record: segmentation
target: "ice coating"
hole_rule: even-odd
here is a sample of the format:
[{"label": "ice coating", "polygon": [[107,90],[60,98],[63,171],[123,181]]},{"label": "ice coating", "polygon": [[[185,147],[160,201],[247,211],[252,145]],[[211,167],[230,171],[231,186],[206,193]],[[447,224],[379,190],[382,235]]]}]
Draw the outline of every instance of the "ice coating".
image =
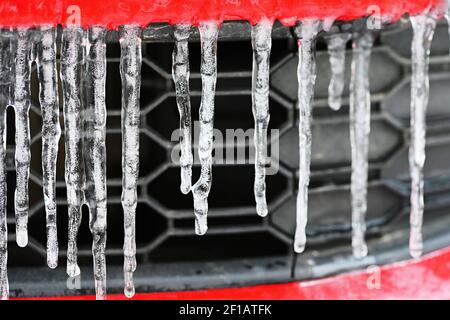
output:
[{"label": "ice coating", "polygon": [[6,110],[9,103],[10,69],[10,52],[11,48],[10,44],[10,40],[8,32],[4,30],[0,30],[0,300],[6,300],[9,296],[9,286],[7,272],[7,265],[8,253],[7,249],[8,243],[7,218],[7,210],[6,206],[7,196],[6,191],[7,187],[6,174]]},{"label": "ice coating", "polygon": [[191,189],[192,179],[192,166],[193,164],[191,122],[191,109],[189,87],[189,77],[190,73],[189,66],[189,60],[188,43],[191,26],[186,24],[175,25],[174,35],[175,41],[173,56],[172,75],[175,87],[177,105],[180,115],[180,143],[181,155],[180,159],[181,175],[181,182],[180,189],[183,194],[189,193]]},{"label": "ice coating", "polygon": [[136,243],[135,228],[137,197],[137,184],[139,173],[139,136],[140,114],[140,101],[141,69],[142,60],[141,45],[141,30],[139,26],[131,25],[120,28],[120,43],[121,49],[120,70],[122,81],[122,179],[122,195],[121,200],[124,213],[124,275],[125,283],[124,292],[127,298],[134,296],[135,290],[133,279],[133,273],[136,269]]},{"label": "ice coating", "polygon": [[95,287],[97,299],[106,299],[106,258],[105,254],[107,219],[106,161],[106,146],[105,142],[106,134],[106,110],[105,95],[106,73],[106,45],[105,41],[106,29],[102,27],[95,26],[88,29],[88,37],[86,58],[85,87],[86,102],[84,124],[84,133],[83,150],[84,154],[86,183],[85,188],[85,199],[89,209],[90,220],[89,225],[93,238],[92,253],[93,251]]},{"label": "ice coating", "polygon": [[67,193],[68,213],[68,218],[69,222],[68,231],[67,266],[67,273],[70,277],[74,277],[78,275],[80,271],[77,261],[77,237],[78,231],[81,221],[81,206],[84,200],[84,195],[83,190],[84,186],[82,145],[83,135],[82,124],[83,126],[82,111],[82,92],[81,88],[83,75],[85,31],[81,28],[76,26],[69,26],[63,30],[61,53],[61,70],[60,74],[62,82],[65,137],[65,177]]},{"label": "ice coating", "polygon": [[257,214],[263,217],[267,215],[268,211],[266,197],[266,187],[265,178],[266,172],[265,168],[267,161],[267,131],[270,118],[269,109],[269,86],[270,62],[272,22],[265,19],[252,27],[253,65],[252,88],[252,107],[255,124],[254,142],[255,144],[255,169],[254,192],[255,197]]},{"label": "ice coating", "polygon": [[365,237],[366,225],[365,220],[367,208],[368,157],[370,126],[370,110],[371,106],[369,78],[369,71],[371,52],[374,39],[372,33],[368,32],[363,32],[362,34],[356,33],[353,36],[353,57],[351,69],[350,98],[350,133],[352,162],[351,185],[352,230],[352,245],[354,258],[364,258],[367,254],[367,246],[365,242]]},{"label": "ice coating", "polygon": [[15,204],[16,226],[16,242],[21,247],[27,246],[28,241],[27,226],[29,205],[28,184],[30,169],[31,152],[30,151],[30,128],[29,124],[30,94],[31,58],[30,59],[32,43],[31,40],[32,31],[28,28],[18,28],[14,33],[11,50],[14,52],[14,62],[11,66],[14,81],[13,86],[13,104],[15,112],[15,141],[16,147],[15,154],[16,176]]},{"label": "ice coating", "polygon": [[56,268],[58,264],[58,252],[56,200],[55,190],[56,176],[56,163],[58,151],[58,147],[61,131],[59,120],[58,83],[56,64],[56,29],[50,26],[43,26],[38,29],[38,33],[39,39],[36,44],[38,74],[40,87],[39,96],[42,118],[42,165],[43,181],[44,199],[46,214],[47,244],[47,263],[50,268]]},{"label": "ice coating", "polygon": [[346,47],[347,42],[351,39],[351,33],[337,33],[329,36],[325,38],[327,42],[328,47],[328,51],[331,69],[331,76],[330,83],[328,89],[328,103],[331,109],[336,111],[341,108],[342,98],[342,94],[344,90],[345,84],[345,69]]},{"label": "ice coating", "polygon": [[410,233],[409,248],[411,256],[416,258],[421,255],[423,250],[422,231],[424,203],[423,186],[423,169],[425,161],[426,116],[429,96],[429,74],[428,74],[431,43],[436,25],[436,17],[431,13],[425,13],[410,18],[413,29],[412,54],[411,102],[411,143],[409,151],[409,158],[411,181],[411,190]]},{"label": "ice coating", "polygon": [[321,21],[314,19],[306,19],[294,29],[298,40],[299,51],[298,55],[299,59],[297,72],[298,82],[298,97],[299,119],[299,179],[298,186],[296,227],[294,243],[294,248],[295,252],[300,253],[304,251],[306,243],[306,231],[308,204],[308,189],[310,177],[311,145],[311,138],[312,105],[316,76],[315,47],[315,39],[322,27]]},{"label": "ice coating", "polygon": [[194,203],[195,225],[195,231],[197,235],[204,235],[207,231],[208,196],[210,191],[212,180],[212,161],[213,139],[214,103],[215,90],[217,75],[217,41],[219,28],[216,21],[208,21],[200,24],[199,29],[201,41],[201,68],[202,92],[200,110],[200,127],[198,151],[201,167],[200,178],[192,188]]}]

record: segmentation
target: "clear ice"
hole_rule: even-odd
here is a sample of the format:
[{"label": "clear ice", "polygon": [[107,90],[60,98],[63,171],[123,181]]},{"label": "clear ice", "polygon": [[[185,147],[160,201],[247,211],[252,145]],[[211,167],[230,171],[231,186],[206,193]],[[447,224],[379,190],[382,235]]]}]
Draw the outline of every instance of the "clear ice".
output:
[{"label": "clear ice", "polygon": [[201,42],[201,68],[202,92],[200,110],[200,127],[198,151],[201,167],[200,178],[192,188],[194,203],[195,225],[195,231],[197,235],[204,235],[207,231],[208,196],[210,191],[212,180],[212,161],[213,139],[214,103],[215,90],[217,74],[217,41],[219,28],[217,21],[207,21],[201,23],[199,27]]},{"label": "clear ice", "polygon": [[189,75],[190,77],[188,42],[191,29],[191,25],[186,24],[175,25],[174,34],[175,43],[174,47],[173,56],[172,75],[175,86],[176,100],[180,115],[180,143],[181,155],[180,159],[181,175],[181,182],[180,189],[183,194],[187,194],[191,191],[193,156],[192,151],[191,114],[191,110],[189,86]]},{"label": "clear ice", "polygon": [[294,243],[294,248],[295,252],[300,253],[304,251],[306,243],[306,232],[308,201],[308,189],[310,177],[311,143],[311,134],[312,106],[316,76],[315,47],[315,39],[322,27],[322,22],[315,19],[307,19],[295,28],[295,32],[298,38],[299,56],[297,73],[298,81],[298,97],[299,119],[299,176],[297,202],[297,210],[296,227]]},{"label": "clear ice", "polygon": [[82,98],[82,92],[81,88],[83,75],[85,31],[80,27],[71,25],[66,27],[63,31],[61,53],[61,70],[60,74],[62,82],[65,137],[65,177],[67,193],[68,213],[68,218],[69,222],[68,231],[67,266],[67,273],[70,277],[74,277],[78,275],[80,271],[77,261],[77,236],[81,221],[81,206],[84,200],[84,176],[82,147],[83,139]]},{"label": "clear ice", "polygon": [[39,39],[36,45],[38,73],[40,87],[39,98],[41,107],[42,121],[42,165],[43,181],[44,199],[46,214],[47,244],[47,263],[50,268],[57,268],[58,262],[57,215],[55,188],[56,178],[56,165],[59,141],[61,134],[59,119],[58,82],[56,63],[56,29],[51,26],[43,26],[38,29]]},{"label": "clear ice", "polygon": [[424,203],[423,186],[423,169],[425,161],[426,116],[426,112],[429,98],[429,76],[428,74],[431,43],[436,25],[436,18],[430,13],[424,13],[410,18],[414,32],[412,44],[412,69],[411,92],[411,143],[409,151],[409,158],[411,181],[411,194],[410,231],[409,249],[411,256],[415,258],[421,256],[423,249],[422,230]]},{"label": "clear ice", "polygon": [[19,28],[14,32],[11,51],[14,53],[14,63],[10,66],[12,67],[13,91],[13,104],[15,112],[15,154],[16,176],[15,204],[16,226],[16,242],[21,247],[25,247],[28,242],[27,226],[29,205],[28,184],[30,169],[31,154],[30,149],[30,136],[29,113],[31,103],[30,92],[31,62],[32,36],[32,30],[28,28]]},{"label": "clear ice", "polygon": [[344,90],[345,84],[345,68],[346,50],[346,46],[347,42],[351,39],[351,33],[337,33],[329,36],[325,38],[327,42],[331,72],[331,77],[328,89],[328,103],[330,108],[336,111],[341,108],[342,100],[342,94]]},{"label": "clear ice", "polygon": [[366,226],[365,219],[367,208],[368,157],[370,126],[370,113],[371,103],[370,96],[369,75],[370,57],[374,39],[372,33],[368,32],[364,32],[361,34],[355,33],[353,37],[353,58],[351,68],[350,99],[350,132],[352,164],[351,183],[352,232],[352,245],[354,258],[364,258],[367,254],[367,246],[365,242],[365,236]]},{"label": "clear ice", "polygon": [[1,29],[0,34],[0,300],[6,300],[9,296],[9,286],[7,272],[7,265],[8,253],[7,249],[8,243],[7,218],[7,210],[6,206],[7,196],[6,191],[7,187],[6,172],[6,110],[9,103],[10,71],[10,52],[11,48],[9,35],[7,31]]},{"label": "clear ice", "polygon": [[136,248],[135,225],[137,198],[137,184],[139,173],[139,136],[140,114],[140,96],[141,74],[142,55],[141,50],[141,30],[139,26],[129,25],[120,28],[120,43],[121,49],[120,70],[122,81],[122,109],[121,113],[122,121],[122,195],[121,200],[124,213],[124,277],[125,281],[124,292],[127,297],[134,297],[135,290],[133,279],[133,273],[136,269]]},{"label": "clear ice", "polygon": [[107,30],[99,25],[88,28],[88,35],[86,59],[85,88],[86,102],[85,113],[83,150],[84,154],[86,183],[85,188],[85,199],[89,209],[89,224],[93,239],[92,249],[94,262],[94,274],[96,295],[97,299],[106,299],[106,258],[105,254],[107,219],[106,161],[106,105],[105,101],[106,67],[106,44],[105,39]]},{"label": "clear ice", "polygon": [[267,131],[270,118],[269,109],[269,86],[270,64],[270,56],[272,41],[271,35],[272,29],[272,22],[268,20],[263,20],[252,27],[251,35],[253,51],[253,65],[252,88],[252,107],[255,124],[254,142],[255,144],[255,169],[254,192],[255,197],[257,214],[263,217],[267,215],[268,211],[266,197],[266,185],[265,181],[267,157]]}]

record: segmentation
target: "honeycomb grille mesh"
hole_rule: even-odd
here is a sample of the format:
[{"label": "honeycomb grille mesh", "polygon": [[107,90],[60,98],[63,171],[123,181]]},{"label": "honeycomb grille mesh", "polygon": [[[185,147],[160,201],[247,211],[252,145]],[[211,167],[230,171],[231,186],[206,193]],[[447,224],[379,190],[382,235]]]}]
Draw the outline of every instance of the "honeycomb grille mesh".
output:
[{"label": "honeycomb grille mesh", "polygon": [[[210,196],[209,230],[205,237],[195,236],[191,195],[185,196],[179,190],[179,168],[170,160],[177,143],[171,140],[172,132],[177,129],[179,120],[171,74],[172,43],[152,41],[144,44],[141,98],[141,128],[139,196],[137,211],[137,262],[163,265],[168,263],[220,261],[224,264],[239,259],[277,257],[281,267],[286,269],[286,280],[293,275],[295,256],[291,248],[294,227],[298,158],[298,141],[296,99],[297,88],[296,73],[296,42],[286,33],[274,39],[271,59],[270,128],[279,128],[279,148],[280,166],[278,174],[267,177],[269,217],[264,220],[257,216],[253,196],[253,164],[233,165],[214,165],[213,170],[213,184]],[[374,239],[394,228],[406,228],[409,192],[407,151],[409,140],[410,45],[411,31],[407,24],[380,33],[373,52],[370,76],[372,99],[372,127],[369,157],[368,225],[370,237]],[[318,74],[313,124],[312,167],[307,254],[320,248],[329,249],[338,246],[350,246],[350,151],[348,109],[348,84],[345,91],[344,107],[336,113],[327,107],[327,88],[330,75],[328,57],[324,43],[320,38],[317,49]],[[427,211],[438,209],[440,215],[450,206],[449,198],[445,192],[450,186],[450,111],[448,107],[450,82],[450,62],[447,45],[446,25],[438,25],[432,51],[430,84],[431,96],[427,120],[429,127],[425,170]],[[34,71],[32,85],[34,100],[31,112],[32,160],[30,195],[29,247],[19,249],[14,242],[13,192],[15,183],[14,156],[14,112],[8,110],[8,192],[9,264],[10,268],[19,267],[42,266],[45,262],[45,212],[42,194],[40,154],[41,144],[37,79]],[[218,45],[218,72],[215,127],[220,130],[241,128],[245,130],[254,126],[251,105],[251,77],[252,55],[250,40],[227,39]],[[120,201],[121,185],[121,163],[119,45],[113,42],[108,47],[107,105],[108,111],[107,128],[108,220],[107,260],[109,266],[122,264],[123,219]],[[65,250],[67,246],[67,213],[64,178],[64,142],[61,138],[58,160],[58,232],[60,248],[60,265],[65,264]],[[200,44],[192,41],[190,48],[192,109],[193,119],[197,121],[201,89],[200,70]],[[80,263],[91,266],[91,237],[88,226],[88,214],[84,207],[79,237]],[[349,84],[351,53],[348,49],[346,82]],[[198,177],[199,168],[196,162],[194,177]]]}]

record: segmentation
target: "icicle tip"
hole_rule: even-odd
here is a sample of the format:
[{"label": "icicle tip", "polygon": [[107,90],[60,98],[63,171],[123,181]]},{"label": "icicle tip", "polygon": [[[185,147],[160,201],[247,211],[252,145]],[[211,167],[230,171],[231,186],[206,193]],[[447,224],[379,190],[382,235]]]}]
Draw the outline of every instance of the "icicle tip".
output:
[{"label": "icicle tip", "polygon": [[409,246],[409,251],[412,258],[420,258],[423,252],[423,242],[422,237],[421,230],[412,230],[415,228],[412,228],[410,237]]},{"label": "icicle tip", "polygon": [[28,235],[27,228],[23,228],[25,229],[17,229],[16,232],[16,242],[19,247],[23,248],[27,246],[28,242]]},{"label": "icicle tip", "polygon": [[268,215],[268,211],[267,204],[265,203],[258,203],[256,207],[257,214],[262,217],[266,217]]},{"label": "icicle tip", "polygon": [[205,216],[197,216],[195,222],[195,234],[201,236],[206,234],[208,229],[207,222],[207,217]]},{"label": "icicle tip", "polygon": [[367,245],[364,244],[356,247],[355,245],[353,248],[353,254],[354,258],[358,259],[362,259],[366,257],[368,254],[368,250]]},{"label": "icicle tip", "polygon": [[305,241],[300,241],[296,239],[294,241],[294,251],[297,253],[303,253],[305,250],[306,245]]}]

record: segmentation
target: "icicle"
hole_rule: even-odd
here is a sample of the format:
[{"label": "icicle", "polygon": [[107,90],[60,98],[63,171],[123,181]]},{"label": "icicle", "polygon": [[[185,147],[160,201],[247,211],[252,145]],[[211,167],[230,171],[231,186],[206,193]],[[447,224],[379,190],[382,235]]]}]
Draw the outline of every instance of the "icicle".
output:
[{"label": "icicle", "polygon": [[9,296],[9,286],[7,272],[7,247],[8,243],[7,220],[6,202],[7,198],[6,190],[7,186],[6,175],[6,109],[9,101],[10,69],[10,56],[11,52],[10,43],[10,39],[5,35],[6,31],[0,31],[0,300],[6,300]]},{"label": "icicle", "polygon": [[58,252],[56,202],[55,188],[56,178],[56,163],[58,151],[58,145],[61,133],[59,118],[58,87],[57,81],[56,56],[56,29],[50,26],[44,26],[39,28],[39,34],[40,38],[37,44],[37,56],[38,74],[40,85],[40,92],[39,97],[43,124],[42,125],[42,164],[43,178],[44,200],[46,212],[47,226],[47,263],[50,268],[56,268],[58,263]]},{"label": "icicle", "polygon": [[365,219],[367,207],[368,154],[370,125],[370,109],[371,105],[370,98],[369,75],[369,70],[371,51],[373,43],[373,35],[368,32],[361,34],[355,34],[353,44],[353,57],[351,71],[350,96],[350,132],[352,163],[351,186],[352,228],[352,239],[353,255],[357,258],[364,258],[367,254],[367,246],[364,239],[366,228]]},{"label": "icicle", "polygon": [[270,118],[269,111],[269,85],[270,63],[270,56],[272,41],[271,36],[272,26],[272,22],[268,20],[263,20],[252,27],[253,64],[252,91],[252,106],[255,125],[254,141],[255,145],[255,173],[254,190],[257,213],[263,217],[267,215],[268,211],[266,198],[265,168],[267,160],[267,130]]},{"label": "icicle", "polygon": [[77,237],[78,231],[81,221],[81,206],[84,199],[83,189],[84,179],[83,175],[82,138],[82,94],[81,89],[83,65],[84,53],[84,32],[81,27],[73,26],[68,26],[63,30],[61,54],[61,75],[64,100],[63,111],[64,109],[65,137],[65,177],[67,192],[68,212],[69,224],[67,258],[67,273],[71,278],[76,276],[81,272],[77,263]]},{"label": "icicle", "polygon": [[321,21],[313,19],[307,19],[294,29],[298,38],[299,54],[299,58],[297,74],[298,78],[298,97],[299,119],[299,180],[297,202],[297,223],[295,235],[294,246],[295,252],[300,253],[304,251],[306,240],[306,232],[308,201],[308,191],[310,171],[311,145],[311,137],[312,105],[316,75],[316,69],[314,53],[315,45],[315,39],[321,28]]},{"label": "icicle", "polygon": [[330,83],[328,89],[328,101],[330,108],[336,111],[340,109],[341,107],[342,94],[345,86],[345,69],[346,47],[347,42],[351,39],[351,33],[336,33],[325,38],[327,42],[328,48],[329,57],[331,69],[331,76]]},{"label": "icicle", "polygon": [[425,161],[426,112],[429,98],[429,81],[428,68],[431,43],[436,25],[436,19],[428,14],[421,14],[410,18],[414,33],[412,45],[412,65],[411,100],[411,143],[409,153],[409,157],[411,180],[411,203],[410,222],[411,228],[409,246],[410,253],[412,257],[419,257],[422,253],[423,248],[422,237],[422,228],[424,204],[423,191],[423,168]]},{"label": "icicle", "polygon": [[125,283],[124,292],[126,296],[130,298],[134,295],[135,291],[133,280],[133,273],[136,269],[136,250],[135,227],[135,220],[137,201],[137,183],[139,172],[139,140],[140,106],[139,102],[141,78],[141,66],[142,62],[141,51],[141,29],[137,26],[129,26],[121,27],[120,34],[121,56],[120,65],[120,69],[122,80],[122,175],[122,204],[124,212],[124,273]]},{"label": "icicle", "polygon": [[214,20],[200,23],[199,29],[201,41],[201,65],[202,95],[200,109],[200,128],[198,152],[201,166],[201,172],[200,177],[196,184],[192,187],[194,201],[195,225],[195,232],[199,235],[204,235],[207,230],[207,220],[208,204],[207,199],[210,191],[212,180],[212,171],[213,130],[214,110],[214,100],[217,72],[217,50],[218,24]]},{"label": "icicle", "polygon": [[174,33],[175,43],[173,54],[173,62],[172,73],[176,94],[176,99],[180,115],[180,143],[181,155],[180,159],[181,173],[181,184],[180,188],[182,193],[186,194],[190,192],[192,181],[192,169],[193,161],[191,137],[191,111],[189,87],[189,62],[188,43],[191,26],[186,24],[175,25]]},{"label": "icicle", "polygon": [[15,75],[14,80],[14,95],[13,100],[15,112],[15,139],[16,147],[15,154],[16,176],[15,206],[16,224],[16,242],[21,247],[25,247],[28,242],[27,226],[29,205],[28,186],[31,156],[30,149],[30,131],[29,120],[30,98],[30,87],[31,63],[30,59],[31,49],[31,30],[27,28],[18,28],[14,33],[14,63],[12,67]]},{"label": "icicle", "polygon": [[94,261],[94,268],[95,286],[97,299],[106,299],[106,265],[105,248],[106,244],[107,212],[106,167],[106,147],[105,143],[106,133],[106,112],[105,95],[106,73],[106,45],[105,41],[106,33],[106,29],[98,26],[93,26],[88,31],[88,37],[86,61],[86,72],[85,76],[86,86],[86,104],[84,128],[84,150],[86,183],[85,190],[85,194],[86,202],[89,208],[90,218],[90,227],[93,238],[93,244],[92,249]]},{"label": "icicle", "polygon": [[[8,253],[7,249],[8,243],[7,218],[6,205],[6,157],[6,104],[2,96],[1,100],[0,111],[0,300],[6,300],[9,296],[9,286],[7,272],[7,265]],[[3,56],[3,43],[0,45],[2,46],[0,54]],[[3,58],[1,62],[3,64]],[[4,75],[0,75],[1,78]],[[1,92],[2,95],[5,92]]]}]

